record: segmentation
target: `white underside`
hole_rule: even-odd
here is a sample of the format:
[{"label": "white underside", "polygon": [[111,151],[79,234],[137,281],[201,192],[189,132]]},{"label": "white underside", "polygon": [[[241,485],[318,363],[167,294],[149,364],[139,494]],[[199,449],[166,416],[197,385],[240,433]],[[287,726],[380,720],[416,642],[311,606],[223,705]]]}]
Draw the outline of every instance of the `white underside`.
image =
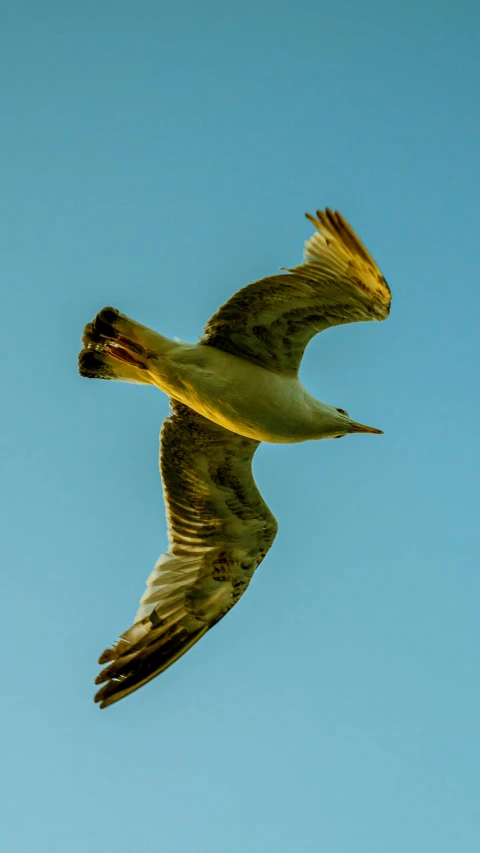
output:
[{"label": "white underside", "polygon": [[338,429],[339,417],[335,408],[317,400],[309,394],[297,377],[286,376],[271,372],[250,362],[209,346],[178,343],[163,338],[162,352],[150,364],[150,375],[153,383],[170,396],[189,406],[200,414],[234,432],[256,440],[277,443],[294,443],[335,434]]}]

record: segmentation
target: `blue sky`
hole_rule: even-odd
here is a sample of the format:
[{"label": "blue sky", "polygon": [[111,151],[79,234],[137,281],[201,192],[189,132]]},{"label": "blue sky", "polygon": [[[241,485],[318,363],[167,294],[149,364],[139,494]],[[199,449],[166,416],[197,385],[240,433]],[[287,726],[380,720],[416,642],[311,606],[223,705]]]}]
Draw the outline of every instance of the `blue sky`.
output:
[{"label": "blue sky", "polygon": [[[2,161],[2,549],[3,700],[1,705],[3,841],[7,853],[126,853],[132,850],[210,853],[325,851],[332,853],[474,853],[479,844],[479,703],[478,390],[479,6],[473,2],[243,2],[27,2],[7,0],[1,11],[3,100]],[[194,341],[217,306],[243,284],[299,261],[311,228],[302,213],[327,205],[341,210],[368,245],[394,292],[389,321],[339,328],[314,339],[306,354],[301,376],[311,392],[386,433],[294,446],[262,446],[255,459],[255,477],[281,528],[274,546],[239,605],[173,668],[125,701],[101,713],[92,701],[97,655],[131,622],[147,576],[167,541],[157,463],[158,429],[169,408],[165,396],[151,388],[81,380],[75,367],[82,326],[108,303],[166,334]]]}]

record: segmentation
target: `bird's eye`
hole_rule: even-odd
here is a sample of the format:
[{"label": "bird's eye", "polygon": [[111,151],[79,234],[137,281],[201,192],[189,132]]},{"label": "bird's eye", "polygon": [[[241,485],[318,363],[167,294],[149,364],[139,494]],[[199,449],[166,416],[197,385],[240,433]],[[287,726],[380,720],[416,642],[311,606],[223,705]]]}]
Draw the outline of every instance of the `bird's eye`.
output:
[{"label": "bird's eye", "polygon": [[341,408],[337,408],[337,411],[341,414],[347,416],[348,416],[347,412],[345,410]]}]

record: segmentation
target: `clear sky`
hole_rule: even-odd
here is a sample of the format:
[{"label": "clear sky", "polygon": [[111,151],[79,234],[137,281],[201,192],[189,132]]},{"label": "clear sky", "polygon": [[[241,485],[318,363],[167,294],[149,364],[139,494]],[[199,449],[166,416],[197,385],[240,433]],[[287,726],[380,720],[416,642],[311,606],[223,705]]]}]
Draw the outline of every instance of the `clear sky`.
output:
[{"label": "clear sky", "polygon": [[[479,281],[478,263],[480,8],[477,2],[323,0],[220,2],[5,0],[0,16],[3,117],[0,147],[2,170],[2,574],[2,847],[5,853],[157,853],[297,853],[477,853],[480,842],[478,447]],[[253,465],[259,487],[279,522],[279,536],[240,604],[174,667],[126,700],[102,712],[92,702],[97,655],[130,625],[147,577],[167,541],[157,462],[158,429],[169,408],[166,397],[152,388],[80,379],[76,365],[82,327],[108,304],[170,336],[194,341],[210,315],[232,292],[252,280],[298,262],[311,227],[302,214],[327,205],[341,210],[371,249],[394,293],[388,322],[342,327],[319,336],[307,350],[301,375],[309,391],[386,433],[294,446],[262,446]]]}]

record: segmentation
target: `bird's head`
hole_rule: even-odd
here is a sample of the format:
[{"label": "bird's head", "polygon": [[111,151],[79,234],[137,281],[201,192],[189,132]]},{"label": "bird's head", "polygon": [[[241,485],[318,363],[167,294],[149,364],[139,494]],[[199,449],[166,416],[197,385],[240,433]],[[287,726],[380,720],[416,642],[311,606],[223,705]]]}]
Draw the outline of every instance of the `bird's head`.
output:
[{"label": "bird's head", "polygon": [[323,437],[332,438],[340,438],[345,435],[355,433],[378,434],[383,434],[382,430],[361,424],[352,420],[348,414],[344,409],[328,406],[329,413],[328,434]]}]

